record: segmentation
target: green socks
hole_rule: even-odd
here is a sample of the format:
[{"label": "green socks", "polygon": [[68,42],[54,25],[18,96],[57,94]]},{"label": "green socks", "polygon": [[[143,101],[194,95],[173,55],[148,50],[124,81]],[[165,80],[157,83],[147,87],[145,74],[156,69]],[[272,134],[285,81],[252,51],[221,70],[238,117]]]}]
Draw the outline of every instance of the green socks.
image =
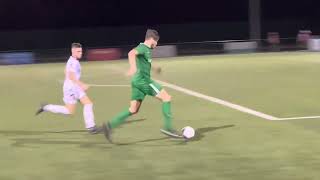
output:
[{"label": "green socks", "polygon": [[[164,118],[164,126],[165,130],[171,130],[172,128],[172,121],[171,106],[171,102],[163,102],[162,105],[162,111]],[[127,109],[126,109],[120,113],[111,120],[110,123],[109,122],[111,128],[113,129],[119,126],[124,123],[127,118],[133,114]]]},{"label": "green socks", "polygon": [[120,113],[110,121],[110,125],[112,129],[116,128],[117,127],[123,123],[124,123],[124,122],[128,117],[132,115],[130,111],[128,109],[127,107],[127,109],[123,111]]},{"label": "green socks", "polygon": [[164,118],[164,128],[167,130],[171,130],[172,128],[172,121],[171,106],[171,102],[163,102],[162,106],[162,110]]}]

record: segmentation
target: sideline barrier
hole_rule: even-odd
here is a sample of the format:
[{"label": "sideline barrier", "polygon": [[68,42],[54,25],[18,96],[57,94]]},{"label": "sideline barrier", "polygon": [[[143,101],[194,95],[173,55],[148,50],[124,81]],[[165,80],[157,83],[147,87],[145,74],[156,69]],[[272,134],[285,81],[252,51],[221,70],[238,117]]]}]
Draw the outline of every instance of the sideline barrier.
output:
[{"label": "sideline barrier", "polygon": [[224,50],[228,53],[236,53],[251,52],[255,52],[257,50],[258,46],[257,42],[253,41],[250,41],[246,42],[232,42],[224,43]]},{"label": "sideline barrier", "polygon": [[[277,38],[276,45],[274,41],[269,39],[249,40],[235,40],[213,41],[191,42],[187,42],[168,44],[160,44],[153,52],[153,58],[162,57],[167,57],[201,55],[210,55],[228,53],[242,53],[259,52],[292,51],[303,50],[320,51],[320,45],[319,38],[314,36],[308,42],[308,46],[306,45],[301,46],[301,43],[297,42],[296,38]],[[70,51],[69,47],[64,49],[56,49],[25,51],[14,51],[0,52],[0,64],[4,65],[13,64],[40,63],[65,62],[70,55]],[[114,47],[85,47],[82,61],[99,61],[110,60],[127,59],[128,53],[132,48],[136,47],[137,43],[133,45]]]},{"label": "sideline barrier", "polygon": [[7,52],[5,53],[0,53],[0,65],[8,65],[25,64],[30,64],[34,63],[35,57],[34,59],[34,54],[31,52]]},{"label": "sideline barrier", "polygon": [[120,59],[121,55],[121,49],[117,48],[106,48],[104,49],[88,49],[86,54],[86,59],[89,61],[100,61],[115,60]]},{"label": "sideline barrier", "polygon": [[160,46],[156,47],[152,53],[153,57],[156,58],[173,57],[177,56],[177,49],[175,45],[169,45],[165,46]]}]

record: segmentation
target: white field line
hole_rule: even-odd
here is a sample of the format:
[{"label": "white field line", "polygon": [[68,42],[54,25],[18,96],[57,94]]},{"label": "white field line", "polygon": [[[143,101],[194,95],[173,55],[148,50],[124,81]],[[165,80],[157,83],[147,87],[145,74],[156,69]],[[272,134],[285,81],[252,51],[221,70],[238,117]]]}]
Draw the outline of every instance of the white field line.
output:
[{"label": "white field line", "polygon": [[[122,85],[118,84],[120,85],[112,84],[88,84],[89,86],[94,87],[132,87],[129,85]],[[165,85],[164,85],[165,87],[167,86]]]},{"label": "white field line", "polygon": [[295,117],[283,118],[279,118],[276,120],[283,121],[290,120],[294,120],[309,119],[320,119],[320,116],[305,116],[303,117]]},{"label": "white field line", "polygon": [[267,120],[273,120],[280,121],[291,120],[310,119],[320,119],[320,116],[310,116],[298,117],[280,118],[270,115],[251,109],[246,107],[235,104],[232,103],[224,100],[209,96],[190,90],[179,86],[162,81],[158,80],[155,80],[164,85],[165,85],[170,88],[184,93],[192,96],[196,97],[215,103],[234,109],[239,111],[253,115]]},{"label": "white field line", "polygon": [[232,103],[224,100],[209,96],[193,91],[179,86],[162,81],[158,80],[155,80],[162,84],[166,85],[168,87],[177,91],[179,91],[189,95],[203,99],[208,101],[222,105],[239,111],[253,115],[264,119],[271,120],[276,120],[280,118],[278,118],[273,116],[260,112],[235,104]]},{"label": "white field line", "polygon": [[[320,119],[320,116],[310,116],[296,117],[280,118],[256,111],[249,108],[228,102],[224,100],[209,96],[181,87],[163,81],[157,80],[156,80],[164,86],[186,94],[189,95],[200,98],[205,100],[219,104],[233,109],[246,113],[265,119],[269,120],[284,121],[292,120],[311,119]],[[89,84],[89,86],[94,87],[130,87],[130,85],[125,85],[105,84]]]},{"label": "white field line", "polygon": [[[158,82],[162,84],[162,85],[180,92],[202,99],[228,107],[254,116],[262,118],[262,119],[280,121],[288,120],[309,119],[315,119],[320,118],[320,116],[313,116],[297,117],[281,118],[266,114],[249,108],[232,103],[221,99],[202,94],[173,84],[159,80],[155,79]],[[91,86],[96,87],[129,87],[129,85],[107,85],[91,84]],[[113,67],[107,67],[110,69],[114,71],[118,72],[122,74],[123,72],[121,68]]]},{"label": "white field line", "polygon": [[[116,84],[88,84],[89,86],[94,87],[130,87],[130,85]],[[64,80],[58,80],[59,83],[62,84],[64,83]]]},{"label": "white field line", "polygon": [[94,87],[130,87],[130,85],[123,85],[109,84],[88,84],[89,86]]}]

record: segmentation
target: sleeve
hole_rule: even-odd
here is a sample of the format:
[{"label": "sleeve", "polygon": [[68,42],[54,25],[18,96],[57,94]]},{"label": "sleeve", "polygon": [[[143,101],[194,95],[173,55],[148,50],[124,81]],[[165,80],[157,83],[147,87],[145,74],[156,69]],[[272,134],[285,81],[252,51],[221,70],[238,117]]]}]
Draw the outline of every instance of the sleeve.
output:
[{"label": "sleeve", "polygon": [[71,62],[68,62],[66,67],[66,71],[69,72],[76,72],[76,64]]},{"label": "sleeve", "polygon": [[144,47],[139,45],[139,47],[138,45],[135,49],[138,53],[138,55],[142,55],[145,54],[145,48]]}]

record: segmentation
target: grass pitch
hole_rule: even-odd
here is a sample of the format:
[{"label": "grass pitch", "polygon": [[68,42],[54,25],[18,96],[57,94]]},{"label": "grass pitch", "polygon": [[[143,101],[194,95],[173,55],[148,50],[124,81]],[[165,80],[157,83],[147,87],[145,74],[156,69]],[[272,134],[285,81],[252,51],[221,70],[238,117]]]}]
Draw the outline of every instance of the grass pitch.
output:
[{"label": "grass pitch", "polygon": [[[161,103],[149,97],[143,103],[140,113],[114,132],[114,139],[118,144],[114,145],[107,143],[102,135],[90,135],[84,129],[81,105],[73,117],[45,114],[35,117],[34,113],[41,101],[62,104],[62,86],[64,63],[52,64],[5,66],[0,66],[0,105],[1,109],[0,132],[0,180],[22,179],[27,180],[39,179],[46,180],[66,179],[70,180],[99,179],[133,179],[160,180],[171,179],[192,180],[196,179],[243,180],[253,179],[284,180],[318,179],[320,164],[319,144],[320,134],[320,119],[313,119],[282,121],[270,121],[254,116],[167,88],[173,99],[174,126],[180,128],[188,125],[196,128],[197,136],[188,143],[170,139],[161,134],[159,130],[162,126]],[[179,86],[281,118],[320,115],[320,85],[318,77],[320,73],[320,54],[303,52],[301,53],[282,53],[227,55],[169,58],[153,62],[163,67],[163,73],[153,77]],[[127,107],[130,97],[130,87],[93,87],[87,92],[94,102],[94,108],[97,125],[107,121],[120,111]],[[130,81],[124,75],[124,71],[128,66],[126,61],[115,61],[111,62],[82,62],[83,81],[93,84],[108,85],[128,85]]]}]

